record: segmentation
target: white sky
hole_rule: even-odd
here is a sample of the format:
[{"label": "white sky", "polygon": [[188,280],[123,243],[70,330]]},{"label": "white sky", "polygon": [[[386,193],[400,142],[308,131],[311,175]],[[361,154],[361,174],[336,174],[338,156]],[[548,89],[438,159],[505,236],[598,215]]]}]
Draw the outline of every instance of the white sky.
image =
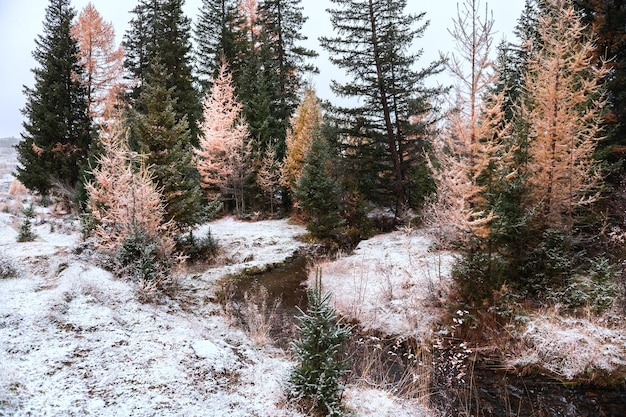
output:
[{"label": "white sky", "polygon": [[[43,22],[48,1],[44,0],[0,0],[0,96],[0,138],[13,136],[17,138],[22,130],[22,117],[21,110],[24,106],[23,86],[33,87],[34,82],[31,69],[38,65],[31,56],[35,46],[34,41],[43,30]],[[415,42],[414,49],[424,48],[424,55],[419,67],[424,67],[439,57],[439,51],[446,52],[453,48],[452,40],[447,30],[452,24],[452,18],[456,16],[458,0],[408,0],[408,12],[426,12],[426,19],[430,20],[430,26],[423,37]],[[327,84],[332,79],[339,79],[343,72],[329,64],[324,52],[319,45],[317,37],[332,33],[329,17],[325,10],[331,5],[330,0],[301,0],[305,16],[310,17],[302,31],[309,39],[306,46],[321,54],[316,63],[321,72],[314,80],[319,97],[333,99]],[[490,0],[487,5],[493,12],[497,32],[495,46],[503,36],[510,40],[514,39],[511,32],[523,8],[524,0]],[[115,29],[117,38],[120,42],[128,27],[128,22],[132,16],[129,12],[137,5],[137,0],[93,0],[91,1],[106,21],[112,22]],[[201,0],[186,0],[184,8],[187,15],[194,19],[201,5]],[[72,5],[79,13],[90,0],[72,0]]]}]

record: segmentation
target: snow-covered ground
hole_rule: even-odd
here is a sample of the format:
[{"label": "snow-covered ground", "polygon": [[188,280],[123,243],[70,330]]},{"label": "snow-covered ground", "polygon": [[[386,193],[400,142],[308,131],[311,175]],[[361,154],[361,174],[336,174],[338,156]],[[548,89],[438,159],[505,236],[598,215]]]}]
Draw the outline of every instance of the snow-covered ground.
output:
[{"label": "snow-covered ground", "polygon": [[[387,335],[412,336],[428,343],[439,319],[445,313],[447,293],[451,284],[450,271],[455,258],[453,253],[436,250],[432,239],[425,230],[408,230],[390,232],[362,241],[352,254],[318,264],[321,270],[324,290],[331,292],[337,311],[367,328],[381,331]],[[500,348],[508,345],[512,351],[503,352],[505,365],[523,369],[531,367],[564,380],[597,379],[626,374],[626,327],[623,320],[618,320],[614,310],[604,315],[574,318],[562,316],[557,312],[538,311],[529,313],[524,323],[518,322],[516,328],[503,333]],[[310,271],[310,283],[314,280],[315,270]]]},{"label": "snow-covered ground", "polygon": [[[232,326],[215,297],[219,277],[243,270],[283,262],[304,245],[295,238],[305,230],[286,221],[241,222],[229,217],[204,226],[196,232],[203,236],[209,227],[223,249],[221,266],[187,274],[180,281],[180,290],[174,298],[154,303],[140,303],[134,284],[117,278],[97,266],[89,254],[75,249],[81,245],[77,222],[38,207],[35,230],[39,237],[34,242],[16,243],[20,219],[11,213],[0,213],[0,259],[12,263],[18,270],[16,277],[0,279],[0,416],[302,416],[285,398],[282,388],[292,364],[288,354],[270,345],[258,346],[241,330]],[[346,406],[357,416],[427,416],[428,412],[415,403],[399,399],[383,391],[349,387],[344,398]]]},{"label": "snow-covered ground", "polygon": [[[434,250],[433,240],[422,230],[407,229],[376,236],[360,242],[354,252],[348,256],[340,256],[335,260],[318,264],[322,274],[323,289],[332,293],[336,309],[351,319],[357,320],[366,328],[379,330],[389,335],[413,336],[419,339],[429,338],[435,324],[443,310],[441,303],[450,283],[450,270],[455,256],[449,252]],[[315,276],[315,270],[310,275]]]}]

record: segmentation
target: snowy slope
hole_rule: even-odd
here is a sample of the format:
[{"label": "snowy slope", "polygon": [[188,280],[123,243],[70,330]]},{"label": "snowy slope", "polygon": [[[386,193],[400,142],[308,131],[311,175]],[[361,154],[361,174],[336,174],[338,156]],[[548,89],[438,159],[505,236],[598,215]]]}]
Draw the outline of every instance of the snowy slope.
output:
[{"label": "snowy slope", "polygon": [[[19,221],[11,214],[0,214],[0,257],[18,267],[17,277],[0,279],[0,416],[302,416],[283,396],[283,385],[292,363],[288,354],[274,347],[256,345],[239,329],[233,328],[214,299],[217,280],[226,274],[284,261],[303,245],[294,238],[305,232],[302,227],[289,224],[287,220],[246,223],[230,218],[218,220],[195,231],[202,236],[209,226],[223,249],[224,265],[182,277],[180,294],[159,304],[139,303],[135,286],[96,266],[88,254],[78,254],[79,235],[76,222],[39,209],[35,229],[39,237],[35,242],[15,243]],[[427,416],[426,412],[416,404],[395,398],[384,392],[350,387],[345,395],[346,405],[358,416]]]}]

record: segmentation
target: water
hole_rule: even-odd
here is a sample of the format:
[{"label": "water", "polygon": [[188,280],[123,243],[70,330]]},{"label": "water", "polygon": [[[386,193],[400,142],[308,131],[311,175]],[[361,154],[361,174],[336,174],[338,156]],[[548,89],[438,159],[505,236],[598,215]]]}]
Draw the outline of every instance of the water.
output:
[{"label": "water", "polygon": [[598,387],[585,384],[568,386],[555,379],[539,375],[520,376],[500,369],[479,365],[472,370],[466,385],[444,393],[440,392],[433,396],[433,404],[449,415],[484,417],[490,416],[505,417],[511,416],[526,417],[597,417],[601,416],[612,417],[626,417],[626,385],[607,388]]}]

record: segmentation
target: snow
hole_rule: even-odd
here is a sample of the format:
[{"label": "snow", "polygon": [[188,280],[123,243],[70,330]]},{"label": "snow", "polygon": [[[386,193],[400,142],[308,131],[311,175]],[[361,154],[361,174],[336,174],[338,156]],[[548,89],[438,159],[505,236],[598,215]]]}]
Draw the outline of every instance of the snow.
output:
[{"label": "snow", "polygon": [[535,314],[530,317],[526,327],[520,336],[522,342],[521,347],[510,356],[507,364],[518,367],[539,366],[555,376],[567,380],[572,380],[582,377],[588,377],[595,373],[607,375],[617,371],[626,369],[626,336],[623,327],[611,327],[601,322],[602,317],[596,318],[589,317],[585,318],[563,317],[551,311]]},{"label": "snow", "polygon": [[455,256],[450,252],[435,250],[433,241],[424,230],[406,229],[376,236],[360,242],[355,251],[350,256],[340,256],[335,260],[316,265],[321,269],[324,290],[332,293],[335,306],[339,313],[351,319],[357,320],[366,328],[378,330],[390,335],[413,336],[419,339],[428,338],[443,309],[440,303],[441,299],[450,283],[450,271]]},{"label": "snow", "polygon": [[[209,229],[219,241],[223,259],[221,265],[181,277],[179,292],[172,298],[149,304],[139,302],[136,284],[115,277],[103,269],[87,254],[79,254],[80,235],[76,221],[38,208],[34,229],[38,236],[35,242],[16,243],[15,239],[22,216],[0,212],[0,255],[14,263],[19,271],[17,277],[0,279],[0,416],[201,416],[302,416],[284,396],[284,384],[293,365],[288,353],[269,345],[258,346],[240,329],[233,327],[215,298],[219,279],[227,274],[284,262],[304,246],[296,237],[304,233],[303,227],[283,220],[244,222],[228,217],[203,226],[194,232],[201,236]],[[362,392],[358,387],[350,387],[345,402],[355,416],[428,416],[423,410],[381,391]],[[366,398],[372,405],[365,408]]]}]

